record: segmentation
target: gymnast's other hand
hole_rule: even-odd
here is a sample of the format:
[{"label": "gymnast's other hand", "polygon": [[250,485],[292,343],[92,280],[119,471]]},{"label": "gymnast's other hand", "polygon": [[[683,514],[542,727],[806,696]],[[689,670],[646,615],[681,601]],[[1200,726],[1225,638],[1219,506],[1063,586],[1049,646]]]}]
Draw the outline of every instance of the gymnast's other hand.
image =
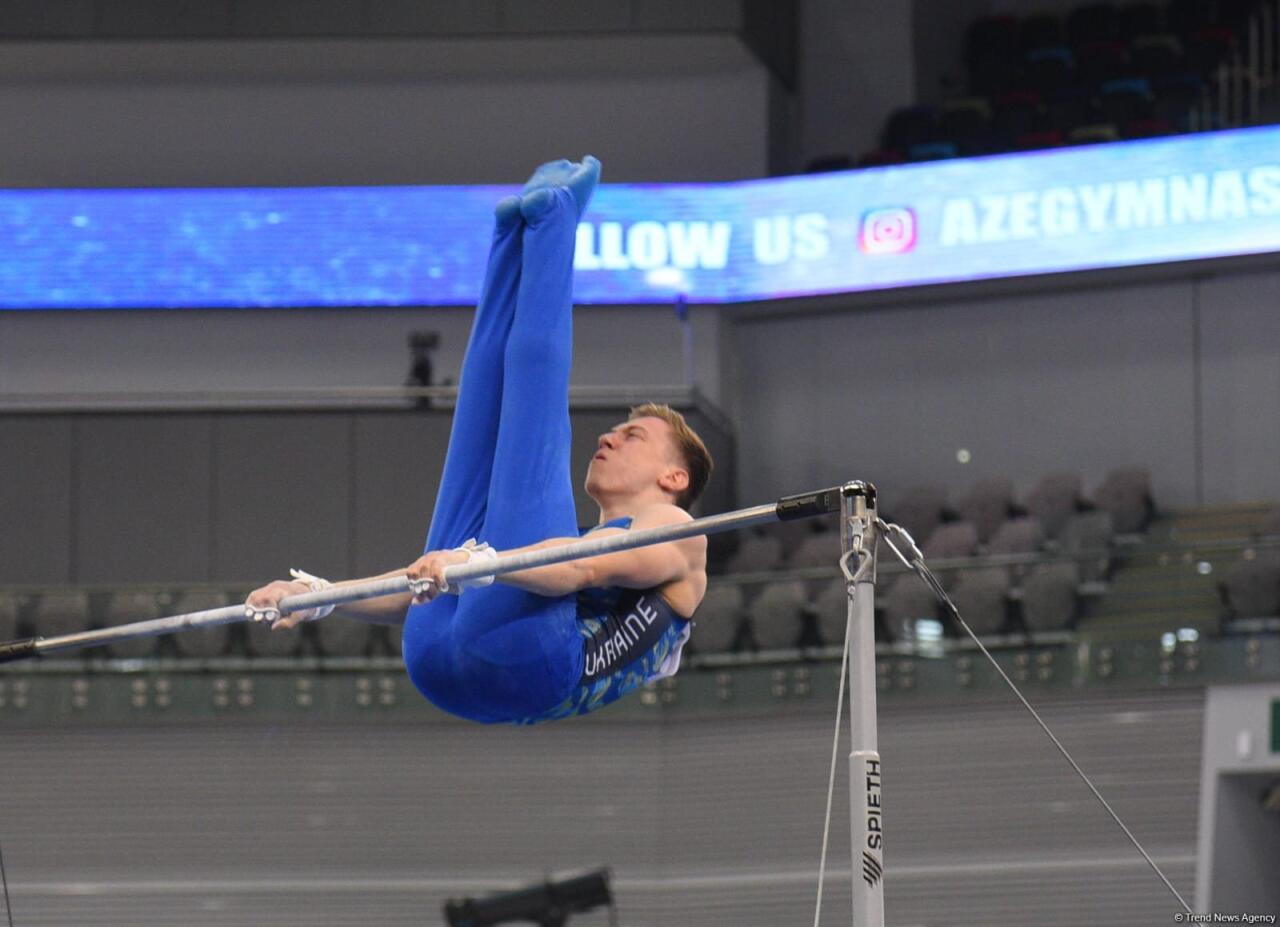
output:
[{"label": "gymnast's other hand", "polygon": [[428,552],[407,568],[406,575],[412,584],[428,581],[431,583],[413,596],[413,604],[422,604],[435,598],[443,593],[457,594],[461,591],[456,585],[450,586],[445,579],[444,572],[447,567],[468,562],[469,556],[467,552],[458,550],[440,550]]},{"label": "gymnast's other hand", "polygon": [[250,593],[245,601],[246,617],[258,622],[270,622],[271,630],[288,630],[309,619],[315,614],[316,609],[305,609],[282,616],[279,609],[279,602],[285,598],[310,592],[311,588],[307,583],[290,581],[275,581]]}]

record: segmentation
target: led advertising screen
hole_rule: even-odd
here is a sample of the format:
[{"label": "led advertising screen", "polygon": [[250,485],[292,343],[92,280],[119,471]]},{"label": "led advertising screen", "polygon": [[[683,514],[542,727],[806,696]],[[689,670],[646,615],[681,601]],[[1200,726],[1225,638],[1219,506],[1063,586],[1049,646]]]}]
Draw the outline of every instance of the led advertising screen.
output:
[{"label": "led advertising screen", "polygon": [[[1280,251],[1280,126],[1233,131],[824,174],[718,184],[605,184],[598,190],[578,230],[575,295],[584,304],[670,303],[679,295],[694,303],[728,303]],[[415,306],[474,304],[483,275],[494,203],[515,187],[0,190],[0,308]]]}]

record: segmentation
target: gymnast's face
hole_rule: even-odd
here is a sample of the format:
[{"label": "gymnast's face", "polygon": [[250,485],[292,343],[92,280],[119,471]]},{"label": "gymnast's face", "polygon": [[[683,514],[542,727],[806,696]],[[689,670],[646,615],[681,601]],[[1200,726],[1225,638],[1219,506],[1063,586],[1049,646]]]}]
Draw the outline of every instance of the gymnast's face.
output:
[{"label": "gymnast's face", "polygon": [[652,487],[666,489],[673,470],[681,470],[671,429],[667,422],[655,417],[640,417],[619,424],[599,437],[596,452],[589,464],[585,486],[589,495],[598,500],[600,495],[639,494]]}]

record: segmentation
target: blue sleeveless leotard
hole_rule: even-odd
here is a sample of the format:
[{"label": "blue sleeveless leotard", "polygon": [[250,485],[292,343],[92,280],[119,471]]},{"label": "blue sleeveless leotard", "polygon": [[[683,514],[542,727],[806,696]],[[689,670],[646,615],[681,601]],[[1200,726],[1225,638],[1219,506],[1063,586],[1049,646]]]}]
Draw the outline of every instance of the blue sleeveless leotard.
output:
[{"label": "blue sleeveless leotard", "polygon": [[[576,622],[583,652],[583,671],[578,683],[562,702],[543,713],[514,721],[519,724],[534,724],[588,713],[612,702],[649,681],[673,675],[678,669],[682,649],[690,634],[692,621],[678,615],[655,589],[639,590],[617,587],[583,589],[576,596]],[[630,527],[632,518],[625,517],[609,521],[597,527]]]}]

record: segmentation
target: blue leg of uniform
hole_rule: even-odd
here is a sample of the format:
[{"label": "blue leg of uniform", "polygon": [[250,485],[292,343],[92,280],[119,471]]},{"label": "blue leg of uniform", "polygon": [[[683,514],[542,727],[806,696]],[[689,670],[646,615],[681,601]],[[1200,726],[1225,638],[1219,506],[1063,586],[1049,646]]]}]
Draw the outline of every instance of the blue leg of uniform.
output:
[{"label": "blue leg of uniform", "polygon": [[[557,161],[540,167],[526,187],[520,206],[524,219],[514,309],[505,332],[500,373],[492,372],[492,357],[483,362],[484,375],[501,383],[496,431],[486,434],[490,451],[481,522],[439,544],[434,520],[428,547],[453,546],[473,534],[503,550],[526,545],[548,537],[577,535],[577,520],[570,475],[568,393],[572,343],[572,271],[577,222],[596,184],[600,164],[589,157],[581,165]],[[411,639],[423,672],[411,675],[427,697],[442,708],[478,721],[498,721],[533,715],[564,698],[582,672],[582,644],[576,628],[574,597],[546,598],[499,583],[411,610],[405,633],[407,666]],[[463,438],[456,418],[440,501],[445,501],[455,442]],[[467,357],[478,344],[490,349],[492,340],[473,335]],[[448,616],[434,607],[450,599]],[[413,625],[445,625],[419,632]],[[464,366],[463,393],[468,392],[467,370]],[[514,279],[509,269],[504,269],[501,280]],[[465,507],[467,516],[477,510],[474,504]]]},{"label": "blue leg of uniform", "polygon": [[504,361],[507,339],[515,316],[522,264],[523,242],[523,220],[518,196],[502,199],[495,212],[495,226],[481,295],[464,359],[448,450],[424,550],[455,547],[479,533],[484,518],[500,420],[504,381]]},{"label": "blue leg of uniform", "polygon": [[[480,533],[484,518],[501,412],[506,342],[515,314],[523,254],[523,218],[520,212],[520,197],[505,197],[495,209],[495,223],[486,273],[464,360],[445,463],[424,550],[456,547]],[[452,622],[459,600],[453,596],[442,596],[432,602],[410,608],[403,630],[402,651],[408,673],[427,698],[444,710],[456,713],[463,706],[454,687],[439,684],[448,677]]]}]

